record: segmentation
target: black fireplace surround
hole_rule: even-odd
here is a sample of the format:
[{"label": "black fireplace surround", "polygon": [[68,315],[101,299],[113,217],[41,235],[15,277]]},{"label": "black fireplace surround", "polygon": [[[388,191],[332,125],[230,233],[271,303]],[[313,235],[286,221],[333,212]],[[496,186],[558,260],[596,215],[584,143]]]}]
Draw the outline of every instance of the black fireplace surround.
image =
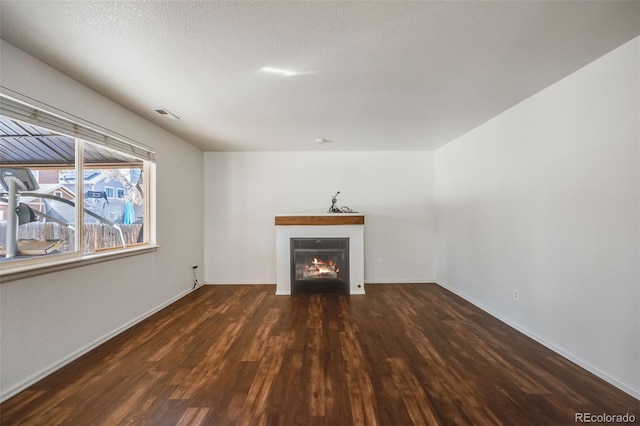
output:
[{"label": "black fireplace surround", "polygon": [[306,293],[349,293],[349,238],[290,238],[291,254],[291,290],[293,294]]}]

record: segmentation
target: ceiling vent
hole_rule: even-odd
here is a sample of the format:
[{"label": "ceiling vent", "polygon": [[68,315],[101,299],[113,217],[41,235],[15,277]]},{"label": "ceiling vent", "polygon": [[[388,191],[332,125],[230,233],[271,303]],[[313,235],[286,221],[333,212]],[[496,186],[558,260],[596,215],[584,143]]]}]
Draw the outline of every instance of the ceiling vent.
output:
[{"label": "ceiling vent", "polygon": [[175,115],[167,110],[168,109],[158,109],[154,111],[166,117],[167,118],[175,120],[179,120],[180,118]]}]

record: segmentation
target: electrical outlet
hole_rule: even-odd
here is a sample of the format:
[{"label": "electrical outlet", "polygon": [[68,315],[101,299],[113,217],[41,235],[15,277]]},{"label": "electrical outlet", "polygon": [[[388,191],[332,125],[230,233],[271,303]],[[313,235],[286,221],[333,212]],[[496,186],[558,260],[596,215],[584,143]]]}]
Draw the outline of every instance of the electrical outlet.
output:
[{"label": "electrical outlet", "polygon": [[513,299],[517,301],[519,300],[519,290],[514,288],[513,291]]}]

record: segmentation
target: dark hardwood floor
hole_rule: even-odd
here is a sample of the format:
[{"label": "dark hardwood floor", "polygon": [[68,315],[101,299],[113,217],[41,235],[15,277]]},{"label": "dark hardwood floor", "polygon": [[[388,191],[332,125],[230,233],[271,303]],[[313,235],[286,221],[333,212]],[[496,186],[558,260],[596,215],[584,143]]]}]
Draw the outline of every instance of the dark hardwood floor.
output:
[{"label": "dark hardwood floor", "polygon": [[538,344],[437,285],[427,284],[367,285],[365,296],[321,295],[274,296],[276,286],[204,286],[0,405],[0,425],[177,425],[413,425],[457,424],[500,425],[547,425],[574,424],[575,413],[612,414],[632,413],[640,423],[640,402]]}]

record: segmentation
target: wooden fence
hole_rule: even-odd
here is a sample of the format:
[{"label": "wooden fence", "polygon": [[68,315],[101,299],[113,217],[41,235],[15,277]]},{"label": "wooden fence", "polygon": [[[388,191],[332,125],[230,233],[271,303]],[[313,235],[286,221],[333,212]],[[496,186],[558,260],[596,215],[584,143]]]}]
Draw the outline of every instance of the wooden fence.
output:
[{"label": "wooden fence", "polygon": [[[32,222],[18,226],[18,239],[31,239],[64,240],[62,253],[75,251],[74,242],[75,231],[71,228],[65,227],[56,223],[46,222]],[[119,234],[116,228],[105,224],[97,223],[84,224],[84,230],[83,253],[91,253],[105,249],[118,247],[122,246]],[[127,245],[136,243],[140,232],[142,228],[142,224],[132,224],[128,225],[120,224],[118,226],[122,231],[125,242]],[[7,221],[0,221],[0,246],[4,246],[6,241]]]}]

